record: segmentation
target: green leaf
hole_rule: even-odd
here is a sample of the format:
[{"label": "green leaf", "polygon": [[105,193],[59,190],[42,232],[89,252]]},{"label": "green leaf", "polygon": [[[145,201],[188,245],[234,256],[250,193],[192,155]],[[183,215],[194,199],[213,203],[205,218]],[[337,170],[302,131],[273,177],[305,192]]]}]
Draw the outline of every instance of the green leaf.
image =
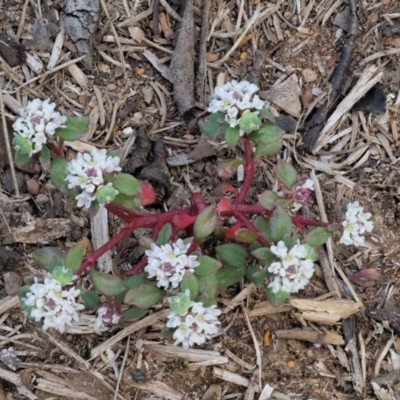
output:
[{"label": "green leaf", "polygon": [[316,251],[315,247],[313,247],[308,244],[307,244],[302,245],[306,248],[307,253],[306,258],[314,262],[318,259],[318,255]]},{"label": "green leaf", "polygon": [[258,130],[260,126],[260,120],[258,116],[254,113],[252,112],[248,112],[244,114],[243,114],[239,121],[239,125],[240,129],[247,133],[249,133],[253,131]]},{"label": "green leaf", "polygon": [[217,300],[215,296],[213,297],[209,297],[207,293],[202,293],[197,299],[197,300],[195,301],[200,302],[203,304],[203,307],[208,308],[214,305],[217,305]]},{"label": "green leaf", "polygon": [[274,192],[270,190],[267,190],[257,197],[262,207],[268,210],[272,211],[275,207],[276,201],[280,199],[280,196]]},{"label": "green leaf", "polygon": [[172,224],[170,223],[166,223],[159,232],[156,242],[159,245],[164,245],[168,243],[171,237],[172,233]]},{"label": "green leaf", "polygon": [[275,121],[275,118],[269,109],[265,108],[264,108],[260,111],[259,116],[259,117],[264,119],[268,119],[273,122]]},{"label": "green leaf", "polygon": [[93,290],[89,290],[82,294],[81,295],[86,309],[94,309],[100,306],[101,303],[99,295]]},{"label": "green leaf", "polygon": [[217,224],[217,214],[214,204],[204,209],[198,216],[194,224],[194,237],[197,243],[199,243],[208,237],[214,230]]},{"label": "green leaf", "polygon": [[141,318],[149,311],[147,309],[143,309],[136,307],[130,307],[122,313],[122,318],[129,320],[133,320]]},{"label": "green leaf", "polygon": [[107,156],[114,157],[112,158],[117,157],[121,160],[122,158],[122,152],[119,150],[112,150],[108,152],[107,151]]},{"label": "green leaf", "polygon": [[227,243],[229,244],[224,244],[216,247],[216,252],[220,259],[222,263],[234,268],[238,268],[246,266],[246,259],[248,255],[247,251],[241,246],[233,243]]},{"label": "green leaf", "polygon": [[292,189],[298,180],[298,175],[296,169],[291,165],[281,160],[277,164],[276,169],[276,173],[278,178],[287,188]]},{"label": "green leaf", "polygon": [[48,147],[44,145],[41,150],[40,155],[40,161],[43,168],[46,172],[49,169],[51,160],[51,153]]},{"label": "green leaf", "polygon": [[67,176],[67,161],[61,157],[57,157],[52,160],[50,168],[50,176],[53,184],[59,189],[66,184],[65,180]]},{"label": "green leaf", "polygon": [[191,306],[191,299],[187,292],[181,292],[176,295],[177,296],[172,296],[168,298],[168,302],[170,307],[172,311],[178,314],[186,314],[189,309]]},{"label": "green leaf", "polygon": [[103,205],[108,204],[114,201],[118,193],[115,188],[111,185],[104,185],[100,187],[99,187],[96,192],[96,199],[99,204]]},{"label": "green leaf", "polygon": [[145,283],[145,278],[143,273],[138,274],[134,275],[124,278],[122,281],[123,284],[126,289],[131,289],[134,287],[141,285]]},{"label": "green leaf", "polygon": [[242,267],[230,267],[224,268],[218,271],[217,274],[217,280],[218,286],[219,288],[223,288],[231,286],[236,283],[237,283],[244,277],[246,270],[245,266],[240,266]]},{"label": "green leaf", "polygon": [[254,155],[254,160],[257,161],[264,156],[269,156],[278,154],[281,150],[283,143],[283,141],[284,140],[280,139],[272,143],[267,144],[261,143],[258,144]]},{"label": "green leaf", "polygon": [[184,292],[188,289],[190,292],[190,298],[193,300],[197,297],[199,289],[199,285],[196,276],[192,273],[188,271],[184,273],[182,280],[180,284],[180,289],[183,293]]},{"label": "green leaf", "polygon": [[89,123],[88,117],[84,116],[80,116],[78,117],[68,117],[65,123],[66,128],[57,128],[55,132],[57,136],[67,141],[74,141],[78,139],[80,135],[86,132],[88,128],[88,121]]},{"label": "green leaf", "polygon": [[200,256],[195,260],[201,264],[194,269],[194,274],[197,276],[207,276],[207,275],[215,273],[222,265],[220,262],[208,256]]},{"label": "green leaf", "polygon": [[60,265],[56,266],[55,266],[51,273],[52,277],[56,280],[63,286],[71,282],[73,277],[73,272],[64,266],[58,266]]},{"label": "green leaf", "polygon": [[263,125],[257,130],[253,132],[249,135],[250,140],[256,141],[260,142],[264,144],[270,144],[275,142],[283,137],[284,131],[277,126],[273,124],[266,124],[264,125]]},{"label": "green leaf", "polygon": [[77,245],[68,252],[66,258],[66,267],[74,273],[78,271],[82,263],[83,254],[84,250],[82,245]]},{"label": "green leaf", "polygon": [[94,218],[94,216],[98,213],[100,206],[99,202],[95,200],[96,201],[92,201],[88,210],[88,214],[90,218]]},{"label": "green leaf", "polygon": [[257,235],[248,229],[246,228],[240,228],[234,233],[234,237],[236,241],[241,243],[250,244],[257,240]]},{"label": "green leaf", "polygon": [[257,288],[260,288],[264,286],[264,282],[265,278],[269,276],[270,274],[265,271],[263,271],[258,267],[255,265],[251,265],[246,268],[246,276],[251,282],[255,284]]},{"label": "green leaf", "polygon": [[92,269],[90,273],[90,278],[92,282],[96,289],[102,293],[107,296],[115,296],[125,291],[126,289],[122,282],[122,279],[116,276],[100,272]]},{"label": "green leaf", "polygon": [[121,173],[116,176],[116,177],[113,185],[115,189],[119,191],[119,192],[128,196],[135,196],[139,194],[140,192],[140,185],[137,179],[131,175],[125,173]]},{"label": "green leaf", "polygon": [[196,280],[198,280],[198,289],[201,296],[203,294],[209,298],[214,298],[216,295],[218,287],[217,286],[217,279],[216,274],[208,274],[210,275],[200,277]]},{"label": "green leaf", "polygon": [[167,328],[165,325],[161,330],[161,336],[165,338],[172,338],[175,331],[175,329]]},{"label": "green leaf", "polygon": [[20,301],[22,301],[23,298],[26,298],[27,293],[31,292],[30,291],[30,287],[26,286],[22,286],[24,287],[20,287],[17,291],[17,294]]},{"label": "green leaf", "polygon": [[225,140],[228,146],[231,147],[237,146],[236,145],[240,137],[240,133],[239,135],[240,129],[237,127],[228,127],[225,133]]},{"label": "green leaf", "polygon": [[274,243],[278,243],[279,241],[283,240],[284,236],[291,233],[293,226],[292,221],[288,213],[280,207],[278,205],[273,214],[269,220],[269,224],[270,234],[271,238]]},{"label": "green leaf", "polygon": [[21,135],[15,135],[12,141],[12,145],[15,147],[16,151],[22,155],[30,154],[32,151],[32,140],[25,137]]},{"label": "green leaf", "polygon": [[266,296],[269,301],[274,307],[278,307],[282,305],[290,296],[290,292],[279,291],[278,293],[273,293],[272,288],[268,287],[266,290]]},{"label": "green leaf", "polygon": [[269,248],[263,247],[265,248],[260,248],[256,250],[254,250],[251,254],[264,266],[268,266],[275,260],[276,256]]},{"label": "green leaf", "polygon": [[327,242],[331,235],[331,233],[327,228],[321,227],[317,227],[308,233],[305,238],[305,242],[312,246],[320,246],[325,243]]},{"label": "green leaf", "polygon": [[23,154],[19,151],[16,151],[15,154],[15,158],[14,156],[15,162],[17,167],[21,167],[28,163],[28,162],[30,159],[30,155],[28,154]]},{"label": "green leaf", "polygon": [[140,199],[137,197],[131,197],[121,193],[116,196],[116,197],[113,202],[113,204],[118,204],[122,206],[128,210],[133,212],[136,214],[141,214],[143,211],[143,207],[142,207]]},{"label": "green leaf", "polygon": [[268,219],[263,216],[258,216],[253,219],[253,224],[257,229],[264,237],[268,242],[271,242],[272,241],[269,230],[269,226]]},{"label": "green leaf", "polygon": [[215,137],[217,135],[223,135],[226,131],[229,126],[225,119],[225,114],[220,112],[219,112],[208,115],[205,119],[199,121],[199,127],[200,131],[206,135],[211,138]]},{"label": "green leaf", "polygon": [[40,267],[50,272],[57,266],[65,266],[66,258],[65,254],[57,247],[45,247],[35,251],[33,254],[33,258]]},{"label": "green leaf", "polygon": [[165,295],[165,291],[161,289],[150,284],[145,284],[143,285],[137,286],[129,290],[126,294],[124,300],[125,304],[133,305],[140,308],[147,309],[157,304],[162,300]]}]

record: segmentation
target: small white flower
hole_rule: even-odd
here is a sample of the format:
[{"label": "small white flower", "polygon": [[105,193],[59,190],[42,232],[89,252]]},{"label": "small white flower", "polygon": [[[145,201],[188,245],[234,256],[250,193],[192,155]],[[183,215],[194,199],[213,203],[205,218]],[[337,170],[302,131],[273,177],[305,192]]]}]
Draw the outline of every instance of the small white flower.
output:
[{"label": "small white flower", "polygon": [[307,251],[306,247],[298,242],[289,251],[283,241],[281,241],[275,246],[271,246],[271,250],[280,260],[274,262],[268,267],[268,271],[275,275],[268,286],[272,288],[273,293],[277,293],[281,291],[296,293],[307,285],[313,274],[314,270],[314,264],[311,260],[307,259]]},{"label": "small white flower", "polygon": [[371,213],[364,213],[363,208],[358,201],[347,204],[347,208],[343,222],[342,220],[343,232],[340,241],[340,243],[347,245],[364,246],[365,244],[365,239],[362,235],[373,230],[374,226],[373,222],[370,219],[372,215]]},{"label": "small white flower", "polygon": [[118,324],[121,317],[120,307],[115,304],[108,304],[101,306],[97,309],[97,316],[94,320],[94,329],[97,331],[104,327],[105,325],[112,324]]},{"label": "small white flower", "polygon": [[177,288],[182,279],[185,272],[188,271],[193,272],[196,267],[200,265],[198,261],[196,261],[197,257],[196,255],[188,255],[186,254],[190,246],[190,242],[185,244],[182,239],[178,239],[175,243],[159,246],[154,243],[151,244],[151,249],[146,251],[145,253],[148,258],[148,263],[145,269],[149,278],[156,278],[158,287],[163,287],[167,290],[170,286],[173,289]]},{"label": "small white flower", "polygon": [[[83,154],[78,153],[77,158],[68,162],[67,169],[68,174],[66,180],[69,189],[81,189],[82,191],[76,198],[78,207],[82,207],[89,208],[92,202],[96,200],[96,194],[97,190],[105,186],[112,186],[112,182],[104,186],[104,175],[115,172],[121,171],[120,162],[120,158],[116,157],[108,156],[105,149],[101,149],[93,148],[92,152]],[[100,204],[107,204],[112,201],[119,192],[114,189],[113,196],[104,196]]]},{"label": "small white flower", "polygon": [[54,136],[56,128],[65,127],[64,123],[66,122],[67,118],[54,111],[56,106],[55,103],[50,103],[49,99],[43,101],[39,99],[35,99],[32,101],[28,102],[27,106],[19,110],[20,114],[13,126],[15,134],[18,134],[30,140],[34,146],[32,146],[32,151],[30,155],[39,152],[47,141],[47,136],[45,135]]},{"label": "small white flower", "polygon": [[225,119],[232,128],[238,125],[241,117],[245,112],[254,112],[259,111],[265,107],[265,102],[259,98],[259,96],[254,94],[260,89],[256,85],[245,81],[237,82],[236,80],[232,80],[224,85],[216,87],[208,108],[209,113],[213,113],[220,112],[225,113]]},{"label": "small white flower", "polygon": [[176,328],[173,335],[175,341],[174,345],[182,344],[183,348],[187,349],[195,344],[202,344],[213,335],[218,334],[218,326],[220,323],[217,318],[222,312],[214,306],[206,308],[199,302],[191,302],[189,309],[183,314],[178,314],[173,311],[169,314],[166,326],[169,328]]},{"label": "small white flower", "polygon": [[39,283],[37,277],[34,278],[34,283],[30,286],[30,290],[22,300],[24,305],[32,308],[29,316],[35,320],[43,324],[43,329],[54,328],[58,329],[60,332],[64,332],[66,326],[70,326],[73,319],[78,322],[79,318],[78,312],[85,307],[81,304],[76,303],[76,299],[80,294],[80,290],[74,287],[72,287],[67,290],[62,290],[62,285],[48,273],[45,278],[43,283]]}]

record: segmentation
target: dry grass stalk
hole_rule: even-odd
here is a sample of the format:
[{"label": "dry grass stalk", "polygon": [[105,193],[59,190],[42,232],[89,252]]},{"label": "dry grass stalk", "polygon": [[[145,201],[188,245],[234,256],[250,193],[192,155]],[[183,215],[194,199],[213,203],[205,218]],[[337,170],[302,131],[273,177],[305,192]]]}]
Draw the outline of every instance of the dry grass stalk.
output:
[{"label": "dry grass stalk", "polygon": [[[102,245],[110,240],[108,218],[108,210],[104,207],[100,207],[98,213],[91,219],[91,223],[90,228],[92,245],[94,250],[98,249]],[[108,251],[97,260],[97,266],[100,271],[108,273],[112,271],[113,265],[112,256],[112,252]]]},{"label": "dry grass stalk", "polygon": [[190,362],[202,362],[206,361],[211,363],[208,365],[212,365],[228,363],[228,358],[220,355],[218,352],[206,350],[196,349],[192,349],[190,348],[186,350],[180,347],[172,346],[166,346],[162,345],[154,344],[150,342],[144,342],[143,346],[146,351],[165,357],[175,357],[182,358]]},{"label": "dry grass stalk", "polygon": [[36,389],[55,395],[66,397],[71,399],[94,400],[98,400],[98,398],[91,396],[84,392],[76,390],[71,389],[64,385],[59,384],[43,378],[36,378]]},{"label": "dry grass stalk", "polygon": [[149,392],[161,397],[162,399],[171,400],[182,400],[183,394],[175,390],[166,384],[160,381],[152,381],[140,384],[133,381],[129,383],[134,387],[141,390]]},{"label": "dry grass stalk", "polygon": [[247,370],[252,371],[256,368],[256,365],[249,364],[241,359],[233,353],[228,349],[225,349],[225,350],[224,354],[239,365],[243,368]]},{"label": "dry grass stalk", "polygon": [[216,367],[214,367],[213,370],[213,375],[225,381],[238,385],[246,387],[248,387],[250,383],[249,379],[243,377],[235,373]]},{"label": "dry grass stalk", "polygon": [[7,296],[1,299],[0,300],[0,315],[1,315],[8,311],[8,310],[13,308],[19,306],[20,302],[18,296]]},{"label": "dry grass stalk", "polygon": [[237,39],[233,45],[227,52],[223,57],[214,63],[209,63],[208,66],[212,68],[216,68],[220,66],[225,62],[228,60],[232,53],[236,50],[243,39],[247,34],[250,29],[254,27],[257,23],[257,22],[260,17],[260,5],[257,5],[257,7],[252,16],[246,23],[246,27],[241,34]]},{"label": "dry grass stalk", "polygon": [[379,72],[379,68],[375,66],[368,66],[363,72],[355,86],[350,92],[342,101],[331,116],[322,130],[313,150],[314,153],[318,152],[327,142],[332,135],[332,132],[335,128],[344,114],[346,114],[359,99],[364,96],[366,92],[378,82],[380,81],[383,75],[383,71]]},{"label": "dry grass stalk", "polygon": [[289,304],[298,309],[301,313],[301,317],[305,320],[316,322],[320,324],[334,325],[342,319],[345,319],[359,311],[359,305],[351,300],[334,300],[320,301],[301,299],[290,299]]},{"label": "dry grass stalk", "polygon": [[286,304],[282,305],[278,307],[274,307],[270,302],[267,301],[256,303],[254,309],[250,310],[248,314],[250,318],[251,317],[255,317],[273,314],[284,312],[292,311],[293,309],[292,307]]},{"label": "dry grass stalk", "polygon": [[0,368],[0,378],[15,385],[19,393],[20,394],[31,400],[37,400],[38,398],[24,385],[23,384],[20,375],[16,373]]},{"label": "dry grass stalk", "polygon": [[222,311],[223,315],[229,312],[235,308],[243,302],[249,296],[250,296],[253,291],[255,287],[255,285],[254,284],[250,284],[244,288],[240,293],[233,298],[227,303],[225,308]]},{"label": "dry grass stalk", "polygon": [[56,347],[69,357],[73,359],[79,366],[85,370],[89,370],[90,368],[90,364],[89,362],[85,360],[76,353],[68,346],[60,341],[60,340],[55,338],[51,335],[45,331],[41,331],[41,334],[46,337],[46,339],[56,346]]},{"label": "dry grass stalk", "polygon": [[256,363],[258,367],[259,388],[260,392],[262,387],[261,385],[263,383],[261,382],[262,376],[262,358],[260,348],[260,344],[257,339],[251,324],[250,321],[246,308],[243,305],[242,309],[251,335],[256,355]]},{"label": "dry grass stalk", "polygon": [[323,344],[342,345],[346,344],[342,336],[336,332],[332,331],[322,332],[316,332],[309,329],[293,329],[291,330],[279,330],[274,332],[278,339],[292,339],[305,341],[317,344]]}]

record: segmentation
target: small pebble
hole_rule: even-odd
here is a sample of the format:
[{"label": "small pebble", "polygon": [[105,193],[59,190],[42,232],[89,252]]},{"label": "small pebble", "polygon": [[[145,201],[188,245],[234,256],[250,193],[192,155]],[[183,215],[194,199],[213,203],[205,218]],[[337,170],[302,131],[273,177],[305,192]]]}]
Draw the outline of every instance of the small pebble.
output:
[{"label": "small pebble", "polygon": [[128,369],[128,371],[131,376],[136,382],[141,383],[145,382],[147,379],[147,373],[139,369]]},{"label": "small pebble", "polygon": [[133,128],[129,126],[129,127],[124,128],[122,132],[124,136],[128,136],[132,134],[134,132]]},{"label": "small pebble", "polygon": [[317,79],[317,74],[311,69],[307,68],[302,71],[302,74],[305,82],[308,83],[315,82]]},{"label": "small pebble", "polygon": [[38,205],[42,205],[48,202],[49,200],[48,196],[44,194],[39,194],[37,195],[35,200]]},{"label": "small pebble", "polygon": [[31,178],[26,181],[26,185],[27,191],[31,194],[35,196],[39,194],[40,188],[40,186],[36,179]]}]

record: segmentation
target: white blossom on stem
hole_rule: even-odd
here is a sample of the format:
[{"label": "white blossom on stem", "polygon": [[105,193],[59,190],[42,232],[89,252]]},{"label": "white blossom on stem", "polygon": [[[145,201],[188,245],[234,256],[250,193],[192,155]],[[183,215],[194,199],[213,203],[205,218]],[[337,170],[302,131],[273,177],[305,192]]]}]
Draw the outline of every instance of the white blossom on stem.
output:
[{"label": "white blossom on stem", "polygon": [[314,272],[314,262],[307,258],[307,251],[306,247],[298,242],[289,251],[288,249],[283,241],[281,241],[276,245],[271,246],[270,250],[277,256],[278,260],[272,263],[268,268],[269,272],[275,275],[267,287],[272,287],[273,293],[277,293],[280,291],[296,293],[307,285]]},{"label": "white blossom on stem", "polygon": [[365,239],[363,235],[367,232],[372,232],[374,225],[370,219],[372,215],[371,213],[365,213],[363,208],[358,201],[347,204],[347,210],[344,217],[344,220],[342,221],[343,231],[340,241],[340,243],[347,245],[364,246],[365,244]]},{"label": "white blossom on stem", "polygon": [[42,322],[44,330],[51,328],[57,328],[62,334],[67,326],[71,326],[71,322],[80,320],[78,311],[84,309],[84,305],[76,303],[76,299],[80,294],[80,290],[73,286],[67,290],[63,290],[62,286],[58,281],[54,279],[50,273],[47,273],[43,283],[39,282],[37,277],[34,278],[34,283],[30,286],[30,290],[22,300],[26,314],[37,322]]},{"label": "white blossom on stem", "polygon": [[175,243],[159,246],[153,243],[151,245],[151,249],[146,251],[145,253],[148,258],[148,263],[145,269],[149,278],[156,278],[158,287],[171,288],[177,288],[182,279],[185,272],[188,271],[193,272],[196,267],[200,265],[196,260],[198,256],[194,255],[187,255],[187,252],[190,246],[190,242],[185,244],[182,239],[178,239]]},{"label": "white blossom on stem", "polygon": [[[69,162],[67,166],[68,174],[66,180],[69,188],[80,190],[80,192],[76,197],[78,207],[82,207],[89,208],[92,202],[97,199],[102,204],[106,204],[112,201],[119,192],[112,186],[112,183],[105,184],[104,179],[105,174],[121,171],[120,162],[120,158],[116,157],[108,156],[105,149],[99,150],[95,148],[89,153],[78,153],[77,158]],[[103,188],[107,188],[107,196],[100,197],[96,195],[98,191]]]},{"label": "white blossom on stem", "polygon": [[98,331],[99,330],[105,326],[110,324],[114,325],[118,324],[119,321],[121,317],[121,313],[119,307],[115,307],[111,304],[107,305],[104,305],[99,307],[97,311],[97,316],[94,320],[94,329]]},{"label": "white blossom on stem", "polygon": [[13,124],[14,134],[19,135],[26,139],[31,146],[30,155],[41,151],[42,147],[47,141],[47,136],[54,136],[56,128],[65,127],[64,123],[66,122],[67,118],[66,116],[62,116],[59,112],[54,111],[56,106],[55,102],[51,104],[49,99],[43,101],[40,99],[35,99],[27,103],[26,107],[19,109],[20,115]]},{"label": "white blossom on stem", "polygon": [[[172,310],[168,316],[168,320],[166,326],[169,328],[175,329],[173,336],[175,340],[174,346],[182,343],[183,348],[187,349],[195,344],[202,344],[214,335],[218,333],[218,326],[220,323],[217,317],[222,313],[215,305],[210,307],[204,307],[202,302],[194,302],[192,301],[187,309],[183,313],[179,313]],[[175,298],[172,297],[168,299],[171,307]],[[189,299],[189,294],[187,290],[186,295]],[[179,296],[183,296],[182,292]]]},{"label": "white blossom on stem", "polygon": [[225,119],[232,128],[238,125],[241,117],[245,112],[254,111],[259,111],[265,107],[265,102],[259,98],[259,96],[254,94],[259,90],[258,86],[247,81],[236,82],[236,80],[232,80],[224,85],[216,87],[210,103],[208,109],[210,113],[222,112],[225,113]]}]

